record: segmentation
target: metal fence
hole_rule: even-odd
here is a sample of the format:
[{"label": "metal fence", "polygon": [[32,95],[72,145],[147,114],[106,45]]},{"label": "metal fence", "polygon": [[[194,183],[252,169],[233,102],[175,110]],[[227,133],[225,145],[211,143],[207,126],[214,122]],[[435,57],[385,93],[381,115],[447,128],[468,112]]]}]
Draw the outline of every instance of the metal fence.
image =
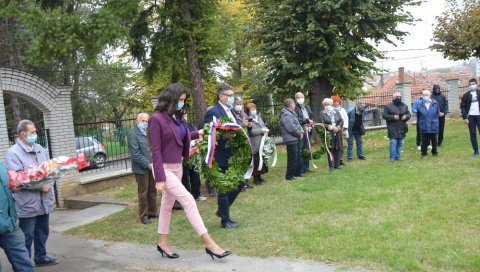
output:
[{"label": "metal fence", "polygon": [[89,163],[89,167],[82,172],[82,174],[103,172],[115,170],[122,170],[130,168],[130,158],[127,139],[130,131],[135,125],[136,118],[129,118],[116,121],[108,120],[98,121],[87,123],[80,123],[74,124],[76,150],[77,154],[84,153]]}]

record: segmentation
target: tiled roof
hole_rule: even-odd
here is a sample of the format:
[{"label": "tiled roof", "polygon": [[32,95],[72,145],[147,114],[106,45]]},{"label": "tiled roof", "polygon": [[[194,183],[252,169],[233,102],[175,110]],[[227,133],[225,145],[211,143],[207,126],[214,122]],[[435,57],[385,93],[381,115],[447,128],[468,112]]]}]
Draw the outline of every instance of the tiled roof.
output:
[{"label": "tiled roof", "polygon": [[[410,104],[421,96],[421,91],[425,89],[431,90],[432,86],[435,84],[439,84],[442,90],[448,88],[446,80],[459,79],[459,87],[461,88],[468,85],[468,80],[473,76],[463,72],[446,73],[434,72],[429,73],[417,73],[413,76],[405,74],[403,82],[410,83],[411,95],[411,99]],[[396,92],[396,83],[398,83],[398,75],[394,75],[386,80],[383,87],[374,91],[368,96],[360,98],[360,102],[370,105],[383,106],[391,102],[393,93]]]}]

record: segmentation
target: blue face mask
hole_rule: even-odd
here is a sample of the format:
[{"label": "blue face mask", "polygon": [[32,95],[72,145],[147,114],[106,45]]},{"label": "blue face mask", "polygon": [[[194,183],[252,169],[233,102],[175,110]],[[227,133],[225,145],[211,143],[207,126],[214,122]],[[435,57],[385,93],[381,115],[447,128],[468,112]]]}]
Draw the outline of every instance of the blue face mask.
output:
[{"label": "blue face mask", "polygon": [[226,103],[227,105],[231,107],[234,103],[234,97],[229,97]]},{"label": "blue face mask", "polygon": [[253,111],[251,111],[251,116],[256,117],[257,115],[257,111],[255,110]]},{"label": "blue face mask", "polygon": [[178,102],[177,105],[177,110],[180,111],[184,106],[184,102]]},{"label": "blue face mask", "polygon": [[475,91],[477,89],[477,85],[470,85],[469,88],[470,91]]},{"label": "blue face mask", "polygon": [[26,140],[27,140],[28,143],[32,144],[36,143],[37,139],[37,134],[31,134],[33,135],[28,135]]},{"label": "blue face mask", "polygon": [[138,129],[140,129],[144,131],[147,129],[148,125],[149,124],[142,123],[140,123],[136,125],[140,128]]}]

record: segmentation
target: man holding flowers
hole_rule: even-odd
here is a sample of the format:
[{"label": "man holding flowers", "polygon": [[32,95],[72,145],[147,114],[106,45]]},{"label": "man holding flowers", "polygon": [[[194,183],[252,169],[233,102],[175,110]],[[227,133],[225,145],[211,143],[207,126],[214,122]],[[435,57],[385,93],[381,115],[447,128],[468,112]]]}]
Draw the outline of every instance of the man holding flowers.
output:
[{"label": "man holding flowers", "polygon": [[[19,226],[25,234],[25,244],[30,256],[32,243],[34,244],[34,261],[37,266],[56,265],[58,260],[47,256],[46,249],[46,244],[49,234],[49,214],[53,211],[54,205],[54,198],[52,190],[52,184],[43,184],[42,186],[20,189],[14,188],[15,205],[19,219]],[[49,156],[46,149],[36,143],[37,139],[37,131],[33,122],[29,120],[23,120],[19,122],[17,129],[18,137],[15,144],[7,152],[5,156],[6,165],[8,169],[18,172],[22,171],[31,165],[38,164],[48,160]]]}]

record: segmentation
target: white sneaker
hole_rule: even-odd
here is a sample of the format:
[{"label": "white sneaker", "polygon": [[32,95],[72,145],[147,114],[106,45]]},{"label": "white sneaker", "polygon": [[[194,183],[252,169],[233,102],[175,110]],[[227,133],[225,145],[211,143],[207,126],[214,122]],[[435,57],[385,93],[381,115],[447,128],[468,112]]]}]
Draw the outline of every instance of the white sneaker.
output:
[{"label": "white sneaker", "polygon": [[430,149],[431,151],[432,148],[431,144],[430,146],[429,144],[428,149]]},{"label": "white sneaker", "polygon": [[200,196],[195,200],[198,201],[205,201],[207,198],[208,197]]},{"label": "white sneaker", "polygon": [[420,151],[421,150],[421,146],[417,146],[417,150]]}]

